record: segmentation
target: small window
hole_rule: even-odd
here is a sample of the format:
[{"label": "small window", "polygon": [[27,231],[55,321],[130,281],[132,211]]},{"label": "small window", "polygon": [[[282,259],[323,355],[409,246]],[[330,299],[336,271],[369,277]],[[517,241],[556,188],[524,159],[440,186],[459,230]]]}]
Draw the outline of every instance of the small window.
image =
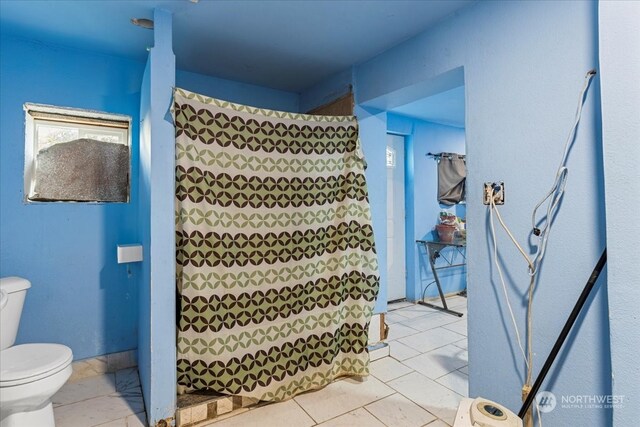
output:
[{"label": "small window", "polygon": [[128,202],[130,185],[130,137],[131,117],[129,116],[43,105],[25,104],[26,120],[25,153],[25,200],[41,202]]}]

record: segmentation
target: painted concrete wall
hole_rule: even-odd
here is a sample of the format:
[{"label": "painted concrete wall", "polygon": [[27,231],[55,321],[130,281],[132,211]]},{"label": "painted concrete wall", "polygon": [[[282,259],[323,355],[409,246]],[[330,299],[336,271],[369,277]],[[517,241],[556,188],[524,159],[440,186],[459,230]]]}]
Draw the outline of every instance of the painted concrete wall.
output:
[{"label": "painted concrete wall", "polygon": [[[597,3],[576,1],[572,2],[481,2],[417,37],[355,68],[357,102],[362,105],[391,92],[405,90],[463,66],[466,91],[466,122],[468,181],[467,215],[468,227],[469,335],[470,393],[503,402],[512,409],[518,410],[525,368],[514,341],[508,312],[501,295],[497,276],[491,260],[486,208],[481,203],[482,182],[505,180],[508,201],[501,212],[523,245],[529,243],[531,210],[552,184],[563,145],[573,120],[579,91],[586,71],[597,66]],[[535,298],[534,365],[536,374],[605,245],[603,178],[599,122],[598,85],[596,81],[586,102],[581,126],[569,160],[570,175],[567,190],[557,216]],[[589,312],[582,315],[543,387],[559,396],[581,394],[607,394],[611,392],[608,313],[604,274],[588,306]],[[507,285],[521,331],[525,324],[524,295],[528,281],[526,266],[505,235],[499,232],[500,257],[506,266]],[[559,407],[545,416],[550,425],[610,425],[611,410],[598,408],[568,409]],[[370,134],[365,136],[375,142],[379,135]],[[371,179],[369,187],[380,185]]]},{"label": "painted concrete wall", "polygon": [[138,337],[138,370],[146,408],[150,408],[151,382],[151,297],[150,293],[151,255],[150,251],[151,233],[150,221],[151,215],[151,88],[150,57],[146,64],[141,86],[140,107],[140,133],[139,137],[140,143],[139,156],[140,160],[138,218],[139,218],[138,237],[143,246],[143,261],[140,266],[140,273],[138,323],[139,330]]},{"label": "painted concrete wall", "polygon": [[[423,291],[434,279],[424,249],[416,247],[415,240],[428,240],[437,239],[437,234],[434,229],[441,211],[451,212],[463,218],[466,218],[466,205],[462,204],[452,206],[440,205],[437,200],[437,163],[433,158],[427,157],[426,153],[452,152],[465,154],[465,133],[463,129],[418,120],[414,120],[413,132],[410,136],[413,153],[413,185],[406,190],[414,192],[412,211],[413,217],[413,234],[406,237],[412,244],[407,253],[407,257],[415,268],[407,271],[414,271],[414,276],[407,278],[408,292],[408,297],[412,300],[420,299]],[[438,271],[444,294],[462,291],[466,286],[466,269],[461,267]],[[437,291],[435,283],[427,288],[425,296],[430,297],[437,296]],[[452,256],[455,263],[464,262],[460,254],[456,254]],[[437,260],[436,266],[447,265],[441,260]],[[449,251],[445,256],[450,257],[454,252]]]},{"label": "painted concrete wall", "polygon": [[375,313],[383,313],[387,311],[387,289],[386,248],[387,234],[386,225],[386,178],[387,174],[386,165],[386,113],[378,110],[368,110],[356,105],[355,112],[359,122],[359,130],[361,145],[367,165],[365,172],[370,203],[375,242],[380,273],[380,291],[375,306]]},{"label": "painted concrete wall", "polygon": [[[437,240],[437,234],[434,229],[440,212],[444,210],[455,214],[462,218],[466,218],[466,204],[450,206],[442,205],[437,202],[437,164],[434,159],[427,157],[425,153],[453,152],[465,154],[465,134],[464,129],[433,123],[408,117],[393,113],[387,113],[387,132],[406,136],[405,180],[406,198],[406,244],[405,251],[407,259],[407,298],[414,301],[420,299],[423,293],[427,298],[438,295],[426,253],[424,247],[416,245],[416,240]],[[458,292],[466,288],[466,268],[459,267],[438,271],[444,294]],[[458,263],[463,262],[463,258],[459,253],[447,252],[447,257]],[[445,262],[438,260],[436,266],[445,266]]]},{"label": "painted concrete wall", "polygon": [[640,73],[640,2],[599,2],[599,48],[602,115],[602,127],[606,202],[609,308],[610,318],[613,395],[624,396],[624,405],[613,410],[614,426],[628,426],[637,424],[637,409],[640,405],[640,368],[634,356],[640,347],[640,318],[637,311],[640,306],[640,293],[637,286],[640,282],[640,270],[636,264],[640,256],[638,237],[640,233],[640,223],[634,215],[640,211],[640,144],[640,85],[637,80]]},{"label": "painted concrete wall", "polygon": [[[0,173],[0,276],[16,275],[29,279],[33,284],[28,293],[18,336],[18,343],[35,342],[58,342],[69,346],[77,359],[137,348],[137,328],[139,268],[134,265],[128,274],[126,265],[117,265],[116,244],[136,242],[137,237],[139,93],[144,64],[129,60],[58,47],[2,35],[1,39],[0,84]],[[25,102],[40,103],[96,110],[130,115],[132,119],[132,144],[131,197],[129,203],[87,204],[73,203],[23,203],[24,146],[24,112],[22,107]]]},{"label": "painted concrete wall", "polygon": [[141,215],[141,238],[145,247],[144,278],[140,285],[140,311],[141,315],[139,352],[141,361],[141,381],[149,425],[174,416],[176,404],[175,281],[175,215],[174,211],[175,191],[175,132],[170,110],[175,82],[175,57],[172,51],[172,14],[157,8],[154,12],[154,46],[150,51],[141,100],[141,113],[143,120],[141,138]]},{"label": "painted concrete wall", "polygon": [[298,112],[299,108],[299,95],[295,93],[227,80],[181,70],[176,70],[176,86],[194,92],[224,100],[257,107],[290,112]]},{"label": "painted concrete wall", "polygon": [[[358,106],[355,110],[359,120],[361,142],[367,163],[366,175],[374,227],[381,279],[381,289],[376,305],[376,312],[386,312],[387,284],[386,258],[387,251],[386,242],[386,161],[385,152],[388,132],[405,135],[407,139],[405,172],[406,178],[405,189],[405,197],[407,232],[405,237],[407,264],[407,272],[414,272],[407,275],[407,299],[418,300],[423,290],[433,279],[427,259],[419,254],[414,240],[423,240],[429,237],[441,210],[451,211],[463,217],[467,216],[465,204],[452,207],[441,206],[437,202],[437,166],[434,160],[425,156],[427,152],[453,151],[454,152],[465,153],[465,142],[463,129],[431,123],[377,110]],[[465,268],[445,270],[439,276],[442,280],[443,290],[447,293],[463,290],[466,286]],[[425,296],[436,296],[437,292],[435,286],[430,286]],[[357,100],[359,86],[355,85]],[[415,188],[421,192],[414,197]]]}]

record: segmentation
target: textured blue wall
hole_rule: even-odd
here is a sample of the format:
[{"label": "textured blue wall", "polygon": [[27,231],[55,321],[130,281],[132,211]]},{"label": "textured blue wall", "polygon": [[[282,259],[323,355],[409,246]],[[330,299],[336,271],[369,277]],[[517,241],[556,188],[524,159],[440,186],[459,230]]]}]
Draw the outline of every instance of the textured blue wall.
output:
[{"label": "textured blue wall", "polygon": [[372,218],[372,223],[380,273],[380,290],[375,306],[375,313],[383,313],[387,311],[387,282],[386,259],[386,243],[387,239],[386,220],[386,148],[387,141],[386,128],[386,113],[381,111],[366,109],[356,105],[355,112],[359,122],[359,134],[367,166],[365,173]]},{"label": "textured blue wall", "polygon": [[[33,286],[28,292],[17,342],[56,342],[71,346],[76,359],[137,348],[138,271],[134,265],[129,276],[126,265],[118,265],[116,261],[116,244],[136,242],[137,236],[138,122],[140,85],[144,64],[114,57],[50,46],[3,35],[1,41],[2,60],[0,64],[0,215],[3,223],[0,229],[0,276],[17,275],[29,279]],[[106,204],[50,203],[27,204],[23,203],[24,135],[24,112],[22,107],[25,102],[42,103],[126,114],[132,116],[132,169],[130,202]]]},{"label": "textured blue wall", "polygon": [[[434,229],[440,211],[447,211],[466,218],[466,205],[462,204],[451,206],[440,205],[437,200],[437,163],[432,157],[427,157],[426,153],[452,152],[465,154],[465,133],[463,129],[416,120],[411,134],[414,166],[413,188],[406,190],[414,192],[413,216],[414,220],[414,234],[406,237],[414,244],[410,252],[406,252],[408,258],[413,255],[415,265],[413,281],[408,276],[408,294],[411,299],[420,299],[423,289],[434,280],[423,247],[419,252],[414,240],[424,240],[437,239],[437,234]],[[466,269],[461,267],[438,271],[444,294],[463,290],[466,286]],[[430,297],[437,296],[437,290],[434,283],[426,291],[425,296]],[[462,262],[462,257],[457,253],[454,259],[456,264]],[[440,260],[436,260],[436,266],[446,265]],[[448,258],[452,254],[451,249],[444,253]]]},{"label": "textured blue wall", "polygon": [[151,380],[151,290],[150,284],[151,280],[151,255],[150,251],[151,231],[150,223],[151,211],[151,88],[150,58],[146,64],[141,86],[140,109],[140,116],[139,155],[140,161],[139,184],[139,203],[138,207],[139,225],[138,231],[139,239],[143,246],[143,256],[144,260],[140,268],[139,305],[138,366],[140,381],[146,408],[150,408]]},{"label": "textured blue wall", "polygon": [[254,85],[227,80],[181,70],[177,70],[176,75],[176,86],[191,91],[208,96],[224,100],[251,106],[289,112],[298,112],[299,106],[299,95],[295,93],[278,90]]},{"label": "textured blue wall", "polygon": [[[142,83],[145,63],[56,46],[3,34],[1,39],[0,86],[0,166],[0,276],[17,275],[31,280],[33,285],[28,294],[17,342],[58,342],[71,346],[76,359],[150,346],[149,335],[138,337],[138,325],[145,330],[150,331],[150,306],[139,304],[139,291],[148,299],[150,289],[141,287],[140,283],[150,283],[150,269],[131,263],[129,275],[126,266],[116,264],[116,244],[150,241],[149,227],[151,179],[149,173],[139,174],[139,168],[150,171],[150,157],[140,159],[139,152],[151,146],[140,147],[141,89],[149,86]],[[42,103],[132,115],[132,159],[131,198],[128,204],[23,203],[24,137],[24,112],[22,107],[25,102]],[[186,72],[178,71],[179,83],[189,89],[237,102],[297,112],[299,95]],[[148,110],[150,94],[142,98],[143,112]],[[150,260],[149,244],[145,248],[145,260]],[[143,355],[140,366],[149,366]]]},{"label": "textured blue wall", "polygon": [[157,8],[154,12],[154,46],[150,51],[142,88],[141,107],[142,124],[141,141],[141,230],[142,242],[148,255],[143,264],[144,278],[140,285],[140,310],[141,314],[139,351],[141,362],[141,382],[149,424],[153,426],[160,421],[174,416],[176,404],[176,357],[175,298],[176,294],[175,279],[175,178],[175,132],[170,112],[175,81],[175,57],[172,51],[172,13]]},{"label": "textured blue wall", "polygon": [[[482,185],[484,181],[505,180],[508,203],[502,209],[503,216],[520,241],[528,247],[531,209],[552,183],[565,140],[574,116],[579,91],[586,71],[597,66],[597,2],[480,2],[422,34],[355,68],[357,103],[363,104],[392,92],[420,85],[445,73],[464,67],[468,180],[467,216],[468,224],[468,249],[470,393],[503,402],[512,409],[518,410],[525,367],[514,340],[508,313],[492,261],[486,207],[481,204]],[[605,225],[598,83],[596,79],[588,98],[576,142],[569,158],[570,175],[566,193],[557,216],[535,298],[534,340],[534,374],[540,368],[604,246]],[[594,294],[587,304],[588,312],[581,316],[543,387],[559,395],[607,394],[611,392],[610,352],[606,278],[604,273]],[[506,267],[507,285],[521,331],[525,324],[524,294],[528,283],[526,266],[505,235],[499,232],[500,256]],[[605,408],[572,409],[559,407],[544,416],[550,425],[610,425],[611,411]],[[367,135],[374,140],[380,136]]]},{"label": "textured blue wall", "polygon": [[[637,424],[637,410],[640,406],[640,367],[635,356],[640,346],[640,318],[637,311],[640,306],[640,293],[637,288],[640,280],[638,237],[640,233],[640,223],[634,215],[640,211],[640,176],[638,164],[640,160],[640,117],[638,113],[640,105],[640,86],[637,80],[640,70],[640,32],[637,27],[640,20],[640,2],[601,2],[599,8],[600,74],[602,90],[602,124],[605,176],[607,231],[609,309],[610,313],[613,393],[618,396],[624,396],[624,404],[613,411],[614,426],[631,426]],[[634,213],[630,221],[630,212]]]},{"label": "textured blue wall", "polygon": [[[436,285],[427,286],[434,281],[424,247],[416,245],[416,240],[438,240],[434,228],[440,212],[444,210],[455,214],[462,218],[466,218],[466,204],[450,206],[440,205],[437,201],[437,163],[433,158],[427,157],[425,153],[453,152],[465,154],[465,133],[463,129],[429,122],[391,113],[387,113],[387,131],[406,136],[405,194],[406,216],[406,226],[407,289],[407,299],[418,301],[426,288],[425,296],[429,297],[438,296]],[[439,278],[445,294],[461,291],[466,288],[466,270],[463,266],[439,271]],[[462,256],[456,252],[453,259],[455,263],[463,262]],[[447,265],[440,259],[435,265],[440,266]],[[450,248],[445,255],[450,258]]]}]

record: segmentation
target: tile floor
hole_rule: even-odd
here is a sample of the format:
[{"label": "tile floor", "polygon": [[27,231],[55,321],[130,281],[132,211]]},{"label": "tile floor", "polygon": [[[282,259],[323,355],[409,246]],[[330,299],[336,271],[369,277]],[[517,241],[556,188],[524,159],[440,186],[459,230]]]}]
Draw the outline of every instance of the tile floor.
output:
[{"label": "tile floor", "polygon": [[[390,356],[371,362],[371,376],[363,380],[348,378],[339,380],[320,390],[304,394],[285,402],[261,406],[224,419],[199,426],[226,427],[409,427],[441,427],[451,425],[460,399],[468,394],[467,351],[466,298],[456,296],[448,298],[448,304],[466,315],[461,318],[439,312],[430,308],[405,302],[390,304],[388,315]],[[54,411],[57,427],[141,427],[147,425],[137,369],[129,368],[115,372],[69,381],[53,398]]]},{"label": "tile floor", "polygon": [[364,380],[348,379],[339,380],[320,390],[300,395],[289,401],[257,407],[225,419],[201,425],[215,427],[377,427],[445,427],[452,424],[459,401],[468,394],[466,306],[466,298],[457,296],[447,298],[448,304],[466,315],[461,318],[439,312],[427,307],[406,302],[390,304],[386,318],[390,328],[389,342],[391,356],[371,362],[371,376]]},{"label": "tile floor", "polygon": [[146,419],[137,368],[128,368],[111,373],[93,376],[67,382],[53,398],[54,414],[57,427],[91,427],[95,426],[108,427],[141,427],[146,426]]}]

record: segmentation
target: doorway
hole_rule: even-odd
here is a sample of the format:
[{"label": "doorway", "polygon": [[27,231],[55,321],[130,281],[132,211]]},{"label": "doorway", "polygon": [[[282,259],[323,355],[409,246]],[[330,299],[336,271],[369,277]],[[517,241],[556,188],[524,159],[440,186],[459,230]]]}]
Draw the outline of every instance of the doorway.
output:
[{"label": "doorway", "polygon": [[387,181],[387,262],[388,286],[387,297],[388,301],[404,300],[407,296],[406,287],[405,222],[405,137],[400,135],[387,134],[386,157]]}]

